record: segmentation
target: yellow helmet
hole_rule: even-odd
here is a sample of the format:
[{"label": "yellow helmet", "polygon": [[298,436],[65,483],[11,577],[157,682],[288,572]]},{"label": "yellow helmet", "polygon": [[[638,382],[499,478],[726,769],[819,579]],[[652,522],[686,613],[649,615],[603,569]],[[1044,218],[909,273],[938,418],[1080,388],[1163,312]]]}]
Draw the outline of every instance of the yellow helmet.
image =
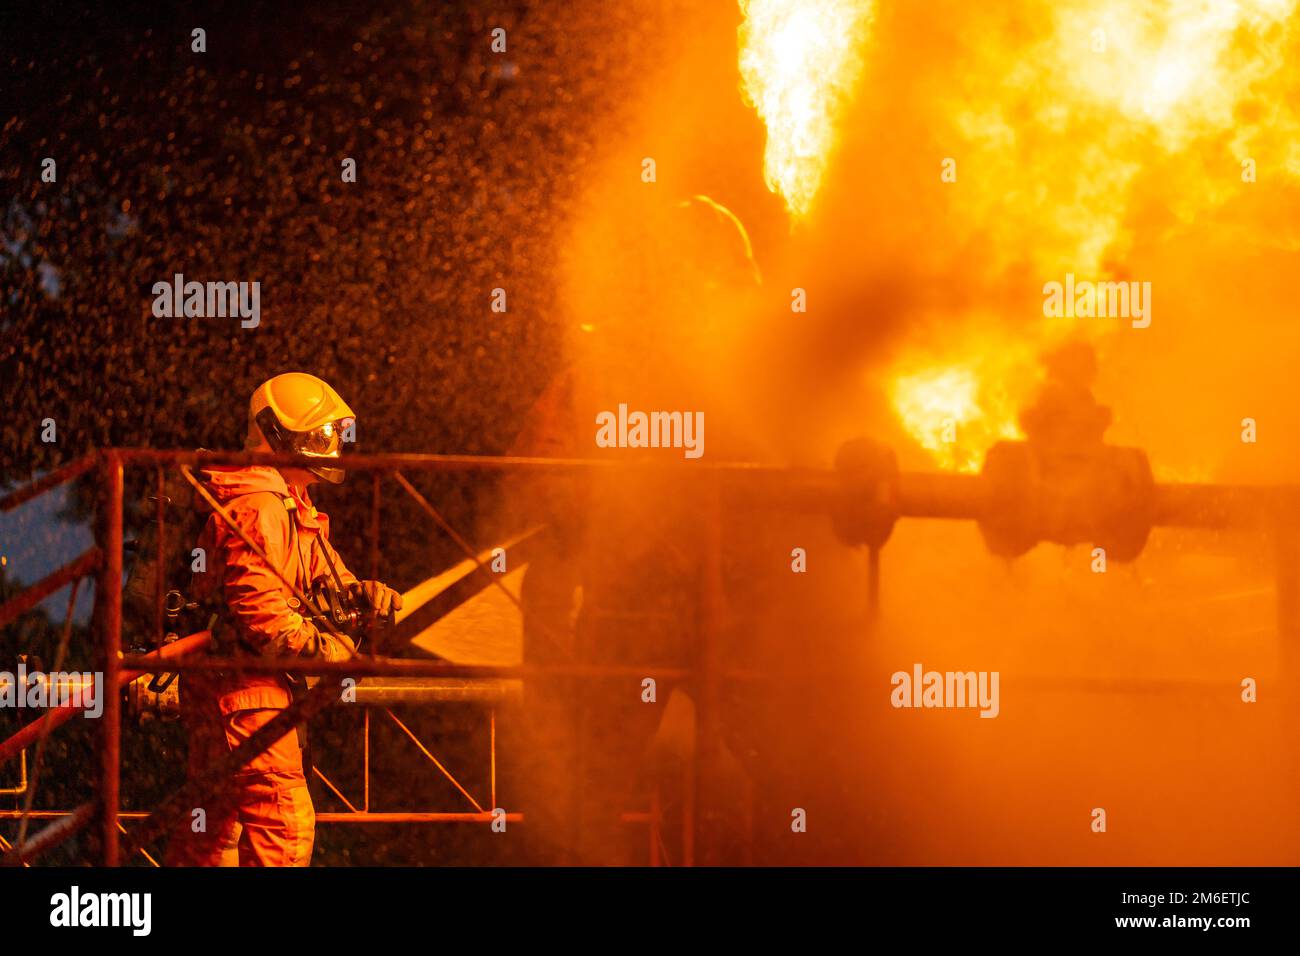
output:
[{"label": "yellow helmet", "polygon": [[[265,439],[274,451],[333,459],[339,459],[343,437],[342,429],[356,417],[350,408],[330,385],[315,376],[300,372],[289,372],[271,378],[256,389],[250,400],[246,448],[255,448]],[[308,470],[325,480],[338,485],[343,479],[343,469],[321,465]]]}]

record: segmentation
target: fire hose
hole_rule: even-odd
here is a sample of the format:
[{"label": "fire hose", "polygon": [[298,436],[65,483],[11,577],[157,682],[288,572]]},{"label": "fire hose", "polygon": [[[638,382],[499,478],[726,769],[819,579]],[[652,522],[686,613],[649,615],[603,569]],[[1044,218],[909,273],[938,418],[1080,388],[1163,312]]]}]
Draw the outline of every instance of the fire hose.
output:
[{"label": "fire hose", "polygon": [[[51,730],[57,728],[85,710],[84,706],[64,705],[50,710],[43,716],[22,728],[6,740],[0,743],[0,763],[12,758],[38,740],[47,721]],[[180,639],[142,656],[141,660],[162,661],[176,658],[204,649],[211,640],[211,632],[205,630]],[[117,687],[108,690],[116,692],[146,673],[138,670],[124,670],[119,674]]]}]

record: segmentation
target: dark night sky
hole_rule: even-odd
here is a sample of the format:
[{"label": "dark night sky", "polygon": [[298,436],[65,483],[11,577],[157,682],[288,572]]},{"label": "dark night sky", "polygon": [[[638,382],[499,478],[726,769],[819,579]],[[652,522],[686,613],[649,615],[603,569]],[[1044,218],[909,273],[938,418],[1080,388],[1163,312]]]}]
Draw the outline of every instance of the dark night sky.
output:
[{"label": "dark night sky", "polygon": [[[521,428],[520,417],[562,362],[558,330],[565,317],[552,285],[556,230],[593,145],[573,116],[593,122],[617,105],[618,76],[632,67],[601,37],[612,12],[581,4],[322,4],[20,4],[7,7],[0,58],[5,76],[0,102],[0,382],[7,412],[0,424],[0,486],[11,485],[97,446],[238,447],[246,397],[257,383],[283,370],[307,369],[333,382],[359,413],[359,450],[500,452]],[[152,285],[179,272],[199,281],[260,281],[262,318],[255,330],[221,318],[159,319],[151,315]],[[473,524],[475,496],[453,478],[429,484],[456,522]],[[47,564],[74,544],[47,516],[35,519]],[[387,541],[391,564],[419,555],[426,570],[430,534]],[[327,503],[346,532],[360,526],[347,495]],[[509,313],[490,312],[491,289],[509,290]],[[8,570],[27,581],[42,565],[34,557]],[[507,29],[507,53],[490,52],[491,29]],[[58,443],[40,442],[40,422],[57,421]],[[342,159],[357,160],[357,183],[341,183]],[[40,181],[45,156],[57,162],[57,183]],[[206,30],[207,53],[191,50],[193,27]],[[71,505],[84,514],[89,497],[84,487]]]},{"label": "dark night sky", "polygon": [[[559,331],[567,319],[553,284],[559,229],[594,148],[590,126],[619,107],[619,79],[636,67],[623,54],[636,39],[630,13],[586,3],[326,3],[7,4],[0,13],[0,393],[0,489],[8,489],[99,446],[235,448],[242,442],[248,396],[258,383],[284,370],[305,369],[331,381],[358,413],[358,451],[502,452],[521,428],[523,413],[564,363]],[[85,482],[0,517],[0,592],[35,580],[86,546],[95,487]],[[458,549],[402,499],[390,481],[384,508],[383,577],[402,590],[460,558]],[[254,330],[222,318],[159,319],[152,314],[152,285],[179,272],[199,281],[259,281],[262,323]],[[317,499],[330,512],[339,549],[362,569],[370,483],[359,476]],[[414,479],[462,533],[472,534],[485,490],[463,475]],[[149,804],[171,777],[174,740],[164,733],[127,756],[133,801]],[[58,632],[31,614],[0,635],[0,658],[31,650],[50,656]],[[404,834],[367,833],[366,859],[431,852]],[[127,476],[128,536],[146,525],[144,472]],[[84,796],[82,774],[43,784],[41,802],[60,806]],[[359,833],[322,833],[322,857],[347,860]],[[85,733],[61,736],[55,766],[84,759]],[[479,838],[461,831],[441,834],[440,855]],[[471,728],[452,731],[450,749],[478,746]],[[43,606],[57,623],[66,605],[66,588]],[[493,288],[509,290],[509,312],[490,311]],[[507,53],[490,51],[492,28],[507,30]],[[57,443],[40,442],[41,421],[57,422]],[[341,182],[343,159],[356,159],[357,183]],[[193,28],[206,30],[207,53],[191,51]],[[57,162],[57,182],[40,180],[45,157]],[[394,785],[399,800],[412,789],[405,777]]]}]

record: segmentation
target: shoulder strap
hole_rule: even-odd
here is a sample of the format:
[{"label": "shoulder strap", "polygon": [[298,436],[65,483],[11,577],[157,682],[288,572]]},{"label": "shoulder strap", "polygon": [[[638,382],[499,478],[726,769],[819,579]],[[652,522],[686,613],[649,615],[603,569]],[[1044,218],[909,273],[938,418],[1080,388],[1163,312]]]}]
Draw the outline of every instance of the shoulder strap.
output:
[{"label": "shoulder strap", "polygon": [[[330,549],[327,543],[320,541],[320,549],[331,574],[340,593],[345,592],[345,588],[335,564],[330,555]],[[321,537],[320,533],[317,533],[317,540]]]},{"label": "shoulder strap", "polygon": [[[288,579],[305,592],[310,585],[310,581],[303,581],[304,562],[302,558],[293,509],[290,505],[292,500],[276,494],[274,491],[252,491],[232,496],[226,504],[228,508],[232,502],[254,495],[267,494],[274,496],[285,510],[289,526],[289,553],[290,563],[284,568],[280,569]],[[212,511],[212,515],[220,519],[216,512]]]},{"label": "shoulder strap", "polygon": [[290,544],[294,573],[290,575],[288,566],[284,570],[286,577],[293,581],[305,594],[309,592],[312,581],[306,579],[310,572],[310,566],[304,560],[301,550],[300,538],[298,533],[295,513],[296,507],[290,498],[281,498],[281,503],[285,509],[289,524]]}]

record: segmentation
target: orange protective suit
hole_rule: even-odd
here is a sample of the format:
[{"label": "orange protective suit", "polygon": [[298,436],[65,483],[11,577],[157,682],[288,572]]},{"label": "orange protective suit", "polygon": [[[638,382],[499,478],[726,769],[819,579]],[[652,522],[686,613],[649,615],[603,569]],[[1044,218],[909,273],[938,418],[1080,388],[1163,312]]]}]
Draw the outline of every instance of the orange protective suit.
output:
[{"label": "orange protective suit", "polygon": [[[202,814],[189,813],[173,835],[167,860],[172,865],[219,865],[237,863],[246,866],[308,866],[316,825],[296,733],[292,730],[214,790]],[[266,562],[251,550],[219,514],[211,514],[197,544],[206,553],[207,571],[195,574],[195,596],[224,605],[231,638],[244,652],[290,657],[310,649],[320,637],[314,625],[298,613],[298,601]],[[205,485],[270,562],[306,593],[315,579],[333,576],[322,552],[327,550],[344,586],[357,583],[328,541],[328,518],[313,507],[305,487],[288,486],[278,470],[267,467],[207,470]],[[223,673],[186,675],[181,688],[182,716],[190,735],[189,775],[196,777],[268,722],[291,703],[291,690],[285,675]]]}]

